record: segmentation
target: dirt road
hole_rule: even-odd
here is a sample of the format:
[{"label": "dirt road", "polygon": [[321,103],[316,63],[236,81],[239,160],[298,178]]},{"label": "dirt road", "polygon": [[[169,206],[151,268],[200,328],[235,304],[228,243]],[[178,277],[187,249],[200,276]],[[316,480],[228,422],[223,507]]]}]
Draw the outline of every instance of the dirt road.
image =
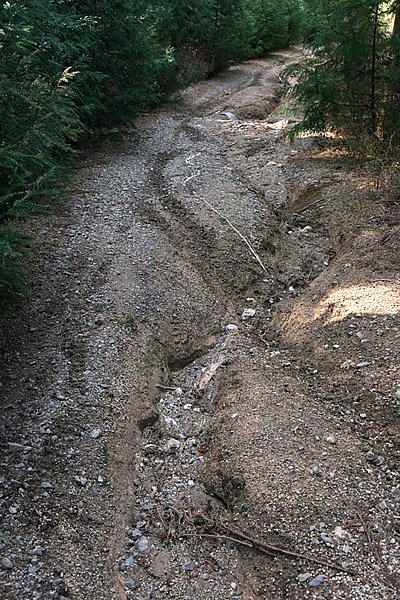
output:
[{"label": "dirt road", "polygon": [[[124,142],[109,144],[85,160],[65,205],[56,216],[38,219],[35,227],[39,257],[34,262],[35,284],[27,306],[2,322],[1,354],[0,597],[25,600],[33,598],[194,600],[319,598],[392,599],[397,595],[400,554],[400,499],[398,493],[400,366],[398,205],[388,197],[393,184],[330,143],[304,138],[291,145],[283,135],[290,125],[291,104],[277,92],[283,67],[300,58],[296,49],[234,67],[222,75],[186,90],[180,103],[142,117]],[[239,119],[231,120],[217,111],[231,111]]]}]

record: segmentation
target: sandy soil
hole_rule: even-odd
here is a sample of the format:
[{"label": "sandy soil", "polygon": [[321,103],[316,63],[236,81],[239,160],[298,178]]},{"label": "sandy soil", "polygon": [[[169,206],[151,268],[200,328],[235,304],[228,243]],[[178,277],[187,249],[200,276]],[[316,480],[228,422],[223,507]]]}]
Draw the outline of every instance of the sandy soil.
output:
[{"label": "sandy soil", "polygon": [[[288,97],[279,92],[284,66],[302,58],[296,48],[246,63],[184,91],[181,103],[142,117],[123,143],[109,143],[86,157],[69,194],[55,216],[38,219],[34,225],[38,258],[32,261],[35,282],[27,305],[1,322],[0,590],[2,599],[148,599],[239,600],[321,598],[390,600],[399,594],[400,532],[399,460],[400,360],[399,210],[398,171],[351,158],[334,140],[303,137],[292,145],[284,135],[297,118]],[[229,111],[239,118],[232,121],[218,111]]]}]

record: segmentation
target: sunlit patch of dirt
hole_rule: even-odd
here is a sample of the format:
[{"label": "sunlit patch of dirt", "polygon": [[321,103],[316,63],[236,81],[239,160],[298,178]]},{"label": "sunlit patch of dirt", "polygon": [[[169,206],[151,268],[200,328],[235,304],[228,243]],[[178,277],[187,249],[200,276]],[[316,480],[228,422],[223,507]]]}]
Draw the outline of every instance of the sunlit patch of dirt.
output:
[{"label": "sunlit patch of dirt", "polygon": [[352,314],[387,315],[392,315],[400,313],[400,287],[398,283],[372,283],[368,284],[351,286],[332,290],[328,296],[318,304],[314,311],[314,319],[325,318],[325,324],[329,324],[337,321],[340,321]]}]

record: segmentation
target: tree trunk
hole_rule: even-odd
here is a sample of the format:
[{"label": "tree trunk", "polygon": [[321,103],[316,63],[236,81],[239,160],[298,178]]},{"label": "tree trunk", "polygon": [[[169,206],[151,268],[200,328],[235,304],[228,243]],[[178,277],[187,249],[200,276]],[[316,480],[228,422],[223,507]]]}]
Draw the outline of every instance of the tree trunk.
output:
[{"label": "tree trunk", "polygon": [[376,133],[377,123],[376,96],[376,64],[377,52],[378,32],[379,18],[380,0],[377,0],[374,15],[374,25],[373,36],[372,53],[371,76],[370,104],[371,133],[374,135]]},{"label": "tree trunk", "polygon": [[395,9],[395,14],[393,30],[393,36],[399,35],[400,33],[400,3],[398,3]]}]

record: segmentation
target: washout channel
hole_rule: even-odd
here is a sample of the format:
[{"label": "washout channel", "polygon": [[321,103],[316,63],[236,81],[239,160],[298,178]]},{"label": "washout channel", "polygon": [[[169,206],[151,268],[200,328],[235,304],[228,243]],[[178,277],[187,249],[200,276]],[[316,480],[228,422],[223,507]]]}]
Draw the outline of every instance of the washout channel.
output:
[{"label": "washout channel", "polygon": [[355,158],[331,140],[303,137],[292,143],[286,134],[299,118],[290,101],[290,85],[283,68],[301,59],[301,50],[294,49],[236,66],[183,92],[181,102],[141,117],[123,141],[109,142],[86,156],[66,198],[55,215],[36,219],[37,258],[31,260],[35,283],[26,306],[2,320],[0,341],[1,359],[0,589],[2,598],[139,599],[243,600],[313,598],[393,599],[399,594],[400,504],[398,483],[400,387],[399,374],[399,204],[393,194],[397,175]]}]

